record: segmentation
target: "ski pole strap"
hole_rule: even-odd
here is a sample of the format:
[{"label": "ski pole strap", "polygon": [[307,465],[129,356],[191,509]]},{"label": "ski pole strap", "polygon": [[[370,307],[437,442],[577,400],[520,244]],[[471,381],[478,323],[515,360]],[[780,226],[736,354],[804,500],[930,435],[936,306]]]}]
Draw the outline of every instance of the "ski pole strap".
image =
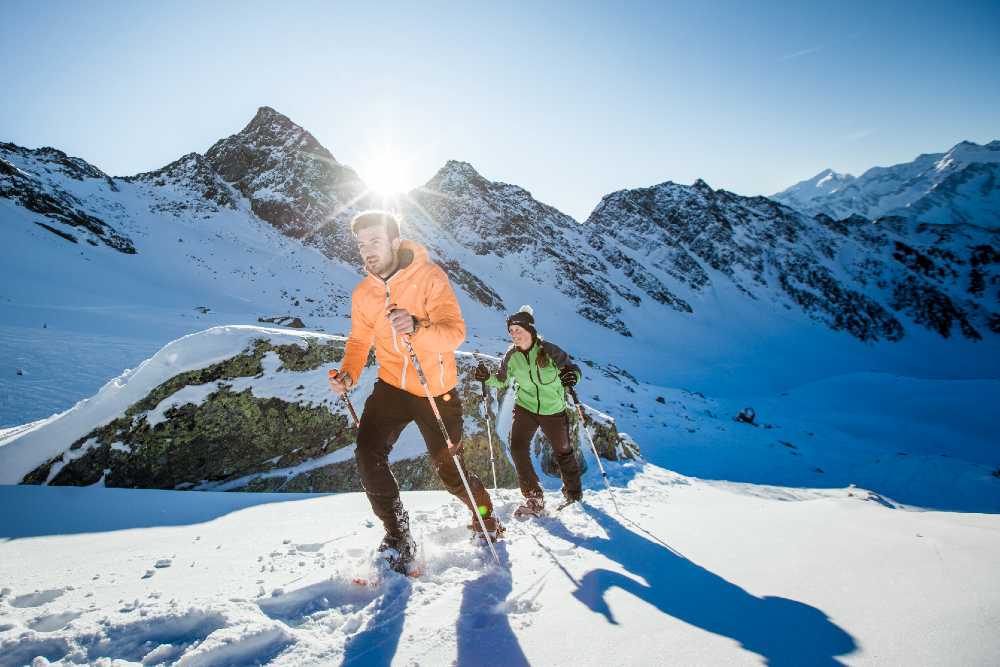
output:
[{"label": "ski pole strap", "polygon": [[[360,427],[360,420],[346,391],[341,396],[347,407],[356,427]],[[335,369],[329,369],[328,376],[335,378],[341,374]]]}]

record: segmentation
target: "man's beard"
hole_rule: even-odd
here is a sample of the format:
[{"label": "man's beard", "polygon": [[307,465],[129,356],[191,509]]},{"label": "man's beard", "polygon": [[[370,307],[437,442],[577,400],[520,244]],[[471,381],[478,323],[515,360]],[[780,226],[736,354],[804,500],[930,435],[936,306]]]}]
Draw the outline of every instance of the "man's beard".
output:
[{"label": "man's beard", "polygon": [[365,265],[368,272],[381,276],[384,276],[390,272],[393,266],[394,262],[392,257],[383,262],[379,259],[375,259],[372,261],[366,260]]}]

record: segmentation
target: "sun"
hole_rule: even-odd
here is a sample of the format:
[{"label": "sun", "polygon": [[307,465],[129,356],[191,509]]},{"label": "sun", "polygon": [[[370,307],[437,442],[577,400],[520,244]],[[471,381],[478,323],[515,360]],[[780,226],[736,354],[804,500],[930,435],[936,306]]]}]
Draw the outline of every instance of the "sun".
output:
[{"label": "sun", "polygon": [[361,176],[371,192],[385,196],[398,195],[406,192],[411,186],[408,162],[399,157],[395,151],[385,149],[374,154],[365,161]]}]

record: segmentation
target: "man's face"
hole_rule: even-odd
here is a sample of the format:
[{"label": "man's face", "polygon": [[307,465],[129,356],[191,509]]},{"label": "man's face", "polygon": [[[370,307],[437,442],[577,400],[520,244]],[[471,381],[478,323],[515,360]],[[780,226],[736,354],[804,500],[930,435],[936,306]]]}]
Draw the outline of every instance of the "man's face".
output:
[{"label": "man's face", "polygon": [[512,341],[519,349],[526,350],[530,348],[531,342],[531,335],[529,331],[518,325],[514,324],[509,327],[509,331]]},{"label": "man's face", "polygon": [[401,239],[397,238],[390,241],[385,228],[380,225],[360,229],[356,235],[356,242],[366,270],[370,273],[385,277],[395,269],[397,262],[397,254]]}]

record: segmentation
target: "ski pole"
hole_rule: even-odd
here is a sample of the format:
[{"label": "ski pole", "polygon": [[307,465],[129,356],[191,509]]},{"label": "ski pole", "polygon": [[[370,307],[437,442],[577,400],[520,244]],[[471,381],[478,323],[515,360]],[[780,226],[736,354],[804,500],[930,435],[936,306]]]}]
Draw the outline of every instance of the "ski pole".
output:
[{"label": "ski pole", "polygon": [[490,405],[488,389],[485,381],[482,381],[482,391],[484,403],[484,408],[487,425],[487,429],[489,448],[491,470],[494,484],[493,489],[495,493],[497,490],[497,480],[495,466],[495,461],[494,452],[492,444],[492,430],[489,412]]},{"label": "ski pole", "polygon": [[421,365],[412,345],[408,334],[402,334],[401,336],[433,412],[440,430],[444,438],[449,451],[452,455],[452,459],[458,471],[474,512],[496,562],[500,566],[500,560],[494,546],[493,541],[488,532],[461,464],[455,449],[452,443],[433,396],[430,392],[429,386]]},{"label": "ski pole", "polygon": [[608,489],[610,497],[617,513],[622,514],[615,497],[606,472],[587,425],[587,419],[574,387],[570,386],[567,388],[576,406],[581,422],[581,424],[586,433],[597,462],[600,472]]},{"label": "ski pole", "polygon": [[489,414],[489,396],[486,382],[482,381],[482,390],[483,394],[486,417],[491,469],[494,484],[493,489],[495,493],[497,490],[497,480],[495,466],[495,461],[494,452],[492,444],[492,429]]},{"label": "ski pole", "polygon": [[[347,393],[340,395],[346,405],[355,424],[356,428],[359,427],[359,419]],[[330,369],[328,372],[329,379],[335,379],[339,376],[339,372],[335,369]]]}]

